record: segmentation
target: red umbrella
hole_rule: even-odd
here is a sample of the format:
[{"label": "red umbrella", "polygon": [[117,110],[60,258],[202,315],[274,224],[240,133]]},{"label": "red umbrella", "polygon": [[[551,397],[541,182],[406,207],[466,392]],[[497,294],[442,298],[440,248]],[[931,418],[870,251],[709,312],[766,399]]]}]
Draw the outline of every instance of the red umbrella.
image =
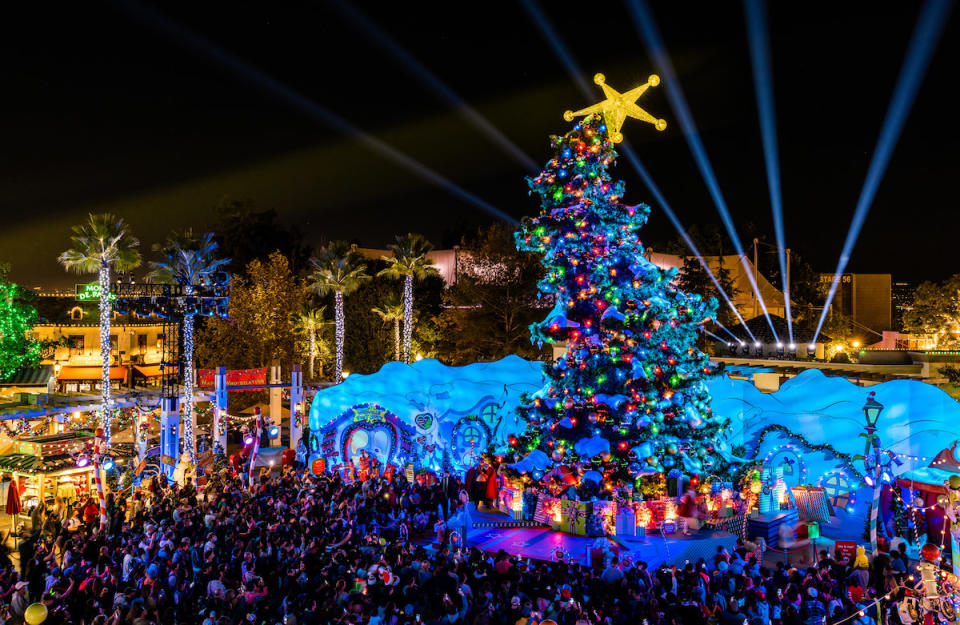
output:
[{"label": "red umbrella", "polygon": [[22,506],[19,489],[16,482],[12,482],[8,490],[8,495],[5,508],[6,513],[11,516],[18,515],[22,510]]}]

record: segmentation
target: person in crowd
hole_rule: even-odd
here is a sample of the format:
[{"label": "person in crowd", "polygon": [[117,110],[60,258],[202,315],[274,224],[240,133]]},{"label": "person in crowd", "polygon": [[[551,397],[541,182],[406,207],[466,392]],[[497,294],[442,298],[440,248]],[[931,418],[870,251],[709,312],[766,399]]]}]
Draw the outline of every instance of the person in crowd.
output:
[{"label": "person in crowd", "polygon": [[[385,478],[372,471],[365,482],[289,470],[266,475],[251,487],[228,470],[213,476],[203,491],[158,479],[126,501],[111,501],[109,527],[101,533],[98,509],[92,523],[82,524],[83,510],[67,515],[56,530],[39,529],[20,541],[20,562],[11,561],[3,544],[0,548],[0,623],[22,624],[27,607],[39,601],[49,609],[46,625],[500,625],[537,625],[547,619],[562,625],[706,625],[819,625],[824,622],[877,622],[876,598],[886,594],[890,577],[916,574],[907,557],[878,555],[872,563],[861,552],[849,564],[836,559],[806,569],[763,565],[745,542],[692,563],[649,566],[645,563],[610,557],[587,566],[573,562],[534,562],[502,551],[494,555],[468,548],[455,548],[431,531],[444,517],[437,507],[465,486],[458,480],[409,484],[401,473]],[[475,473],[496,480],[492,464]]]}]

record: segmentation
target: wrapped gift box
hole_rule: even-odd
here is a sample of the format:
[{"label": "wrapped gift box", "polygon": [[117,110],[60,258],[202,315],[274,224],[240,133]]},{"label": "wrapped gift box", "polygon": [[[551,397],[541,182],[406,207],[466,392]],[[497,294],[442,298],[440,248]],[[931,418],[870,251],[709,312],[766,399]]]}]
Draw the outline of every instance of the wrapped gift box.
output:
[{"label": "wrapped gift box", "polygon": [[498,507],[500,511],[506,514],[512,514],[515,508],[522,509],[522,490],[513,487],[507,486],[500,490],[498,498]]},{"label": "wrapped gift box", "polygon": [[603,529],[603,535],[614,535],[616,532],[616,523],[615,521],[617,509],[615,501],[594,501],[592,504],[592,515],[597,518],[598,523]]},{"label": "wrapped gift box", "polygon": [[586,519],[590,512],[590,503],[570,500],[560,500],[560,527],[562,531],[581,536],[586,536]]},{"label": "wrapped gift box", "polygon": [[532,518],[539,523],[550,526],[556,522],[556,514],[558,510],[559,500],[546,494],[541,494],[537,500],[536,507]]},{"label": "wrapped gift box", "polygon": [[619,510],[615,518],[615,525],[616,535],[627,536],[635,536],[637,525],[635,512],[631,509],[626,508]]},{"label": "wrapped gift box", "polygon": [[522,499],[522,520],[534,520],[534,516],[538,506],[539,501],[538,494],[534,491],[523,492]]}]

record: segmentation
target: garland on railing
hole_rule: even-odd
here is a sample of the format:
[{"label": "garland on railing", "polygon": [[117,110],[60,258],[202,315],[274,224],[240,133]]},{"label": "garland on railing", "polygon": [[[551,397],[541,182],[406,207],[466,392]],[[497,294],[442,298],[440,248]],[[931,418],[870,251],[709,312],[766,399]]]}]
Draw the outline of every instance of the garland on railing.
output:
[{"label": "garland on railing", "polygon": [[802,435],[794,433],[784,426],[779,424],[770,424],[762,429],[757,435],[752,457],[740,468],[734,478],[735,483],[755,465],[759,458],[759,452],[767,435],[775,432],[784,434],[795,443],[801,445],[811,452],[821,452],[827,454],[831,454],[841,462],[846,470],[859,480],[863,480],[863,474],[854,467],[852,455],[841,452],[828,443],[815,444]]}]

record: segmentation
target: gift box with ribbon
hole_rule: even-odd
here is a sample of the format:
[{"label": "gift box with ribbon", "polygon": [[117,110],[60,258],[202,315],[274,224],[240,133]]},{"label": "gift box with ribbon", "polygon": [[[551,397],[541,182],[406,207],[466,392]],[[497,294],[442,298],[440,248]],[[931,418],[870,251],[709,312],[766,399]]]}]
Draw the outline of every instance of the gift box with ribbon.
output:
[{"label": "gift box with ribbon", "polygon": [[637,526],[636,515],[632,508],[622,508],[618,510],[615,519],[615,527],[616,535],[625,536],[635,536]]}]

